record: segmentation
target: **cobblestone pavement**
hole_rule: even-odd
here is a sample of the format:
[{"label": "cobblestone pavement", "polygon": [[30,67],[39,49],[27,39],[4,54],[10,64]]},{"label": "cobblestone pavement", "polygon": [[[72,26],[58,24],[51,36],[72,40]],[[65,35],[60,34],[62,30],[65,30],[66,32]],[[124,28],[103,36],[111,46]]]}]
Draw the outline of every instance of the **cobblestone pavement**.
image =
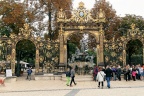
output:
[{"label": "cobblestone pavement", "polygon": [[6,86],[4,88],[1,84],[0,87],[0,96],[144,96],[144,81],[129,81],[127,82],[123,80],[121,81],[111,81],[111,87],[110,89],[106,88],[106,81],[104,84],[104,89],[103,89],[96,87],[98,86],[97,82],[91,81],[81,82],[77,82],[77,85],[72,87],[66,86],[66,84],[64,81],[56,80],[51,80],[45,81],[47,80],[41,80],[37,81],[33,80],[29,81],[24,79],[25,80],[22,80],[14,82],[5,82]]}]

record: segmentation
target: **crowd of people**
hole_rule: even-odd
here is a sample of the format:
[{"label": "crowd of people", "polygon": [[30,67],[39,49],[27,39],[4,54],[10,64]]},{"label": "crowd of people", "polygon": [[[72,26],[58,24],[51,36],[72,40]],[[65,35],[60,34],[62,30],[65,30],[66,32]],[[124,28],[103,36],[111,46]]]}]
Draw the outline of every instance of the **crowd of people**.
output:
[{"label": "crowd of people", "polygon": [[135,66],[134,65],[130,66],[129,65],[125,66],[125,68],[123,70],[124,75],[124,79],[127,81],[132,80],[134,81],[139,80],[144,80],[144,65],[140,66],[142,65],[139,64]]},{"label": "crowd of people", "polygon": [[121,81],[121,78],[123,74],[123,79],[127,81],[134,80],[132,81],[140,80],[144,80],[144,65],[141,66],[140,64],[130,66],[129,64],[123,67],[123,69],[120,65],[114,66],[108,66],[105,68],[106,67],[101,67],[95,66],[93,72],[93,79],[94,81],[98,81],[98,87],[100,87],[100,82],[102,85],[102,89],[103,87],[103,81],[105,81],[106,79],[107,83],[107,87],[110,88],[110,82],[111,80],[115,81],[117,80]]}]

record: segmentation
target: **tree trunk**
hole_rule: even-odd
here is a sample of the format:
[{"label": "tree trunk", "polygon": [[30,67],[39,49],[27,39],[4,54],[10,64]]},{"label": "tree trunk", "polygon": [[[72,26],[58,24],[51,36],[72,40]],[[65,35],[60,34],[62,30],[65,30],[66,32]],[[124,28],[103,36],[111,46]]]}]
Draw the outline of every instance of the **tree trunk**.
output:
[{"label": "tree trunk", "polygon": [[131,65],[131,60],[132,54],[129,54],[129,65]]},{"label": "tree trunk", "polygon": [[51,5],[52,7],[51,2],[48,7],[50,8],[48,9],[49,11],[48,15],[49,19],[48,23],[49,21],[48,31],[49,31],[48,35],[49,34],[50,41],[52,38],[52,32],[51,23],[51,19],[52,15],[51,17],[52,13],[51,11],[52,11]]},{"label": "tree trunk", "polygon": [[20,66],[21,68],[20,63],[21,56],[21,52],[22,51],[18,50],[18,54],[17,61],[17,69],[16,67],[17,71],[16,69],[16,74],[19,78],[20,74]]}]

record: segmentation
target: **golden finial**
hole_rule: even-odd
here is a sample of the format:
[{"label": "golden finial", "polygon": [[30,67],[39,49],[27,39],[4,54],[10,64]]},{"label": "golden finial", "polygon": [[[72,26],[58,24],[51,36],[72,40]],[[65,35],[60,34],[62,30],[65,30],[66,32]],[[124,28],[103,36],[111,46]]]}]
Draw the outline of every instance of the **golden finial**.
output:
[{"label": "golden finial", "polygon": [[99,18],[105,18],[105,14],[103,10],[101,8],[99,11]]},{"label": "golden finial", "polygon": [[21,28],[19,29],[21,34],[27,37],[31,35],[32,29],[31,30],[29,24],[25,23],[24,26],[24,28]]},{"label": "golden finial", "polygon": [[84,7],[84,3],[81,1],[79,4],[80,9],[82,7]]},{"label": "golden finial", "polygon": [[135,25],[133,22],[131,25],[131,29],[134,30],[136,26]]}]

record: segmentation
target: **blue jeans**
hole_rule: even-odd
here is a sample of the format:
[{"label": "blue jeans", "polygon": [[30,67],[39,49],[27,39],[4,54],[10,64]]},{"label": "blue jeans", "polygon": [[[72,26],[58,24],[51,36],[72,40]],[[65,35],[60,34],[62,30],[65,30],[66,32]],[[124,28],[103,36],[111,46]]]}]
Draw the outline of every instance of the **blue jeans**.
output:
[{"label": "blue jeans", "polygon": [[107,83],[107,87],[111,88],[110,87],[110,81],[111,77],[106,77]]}]

